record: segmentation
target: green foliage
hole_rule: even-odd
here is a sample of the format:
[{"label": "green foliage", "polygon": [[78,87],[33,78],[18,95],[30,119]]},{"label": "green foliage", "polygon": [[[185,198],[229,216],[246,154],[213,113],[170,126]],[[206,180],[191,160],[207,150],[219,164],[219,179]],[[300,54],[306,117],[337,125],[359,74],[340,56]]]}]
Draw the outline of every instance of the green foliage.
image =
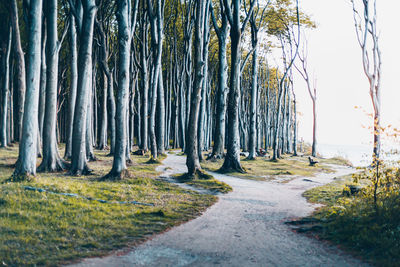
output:
[{"label": "green foliage", "polygon": [[[341,245],[365,258],[375,264],[382,266],[394,266],[400,261],[400,194],[399,190],[400,184],[400,173],[398,168],[394,167],[386,167],[379,171],[380,178],[378,184],[376,198],[376,203],[374,199],[376,172],[372,169],[367,169],[350,177],[342,178],[328,185],[318,188],[311,189],[303,194],[309,201],[322,203],[327,205],[312,215],[322,221],[323,230],[319,234],[320,237]],[[348,184],[352,181],[363,186],[362,190],[357,194],[351,195]]]},{"label": "green foliage", "polygon": [[[292,0],[275,0],[270,6],[266,12],[265,21],[266,26],[268,34],[273,36],[286,35],[290,29],[293,25],[297,25],[297,16],[296,7]],[[315,28],[316,26],[315,22],[311,20],[310,16],[300,11],[300,25],[305,28]]]},{"label": "green foliage", "polygon": [[[132,174],[131,178],[113,182],[99,182],[98,178],[104,175],[110,170],[112,158],[106,156],[106,152],[97,152],[98,162],[91,163],[90,167],[94,169],[95,175],[76,177],[69,176],[64,173],[58,174],[38,174],[34,181],[17,183],[1,183],[10,177],[13,170],[11,163],[15,162],[17,155],[17,147],[6,150],[1,148],[0,154],[0,258],[3,264],[10,266],[41,265],[57,265],[80,258],[104,255],[112,251],[144,240],[153,235],[197,216],[216,201],[216,197],[181,189],[173,184],[155,179],[159,173],[155,171],[157,164],[146,164],[148,156],[133,156],[133,165],[128,168]],[[143,203],[151,203],[155,206],[147,206],[128,204],[99,203],[98,201],[44,192],[25,190],[25,186],[41,188],[60,193],[72,193],[82,196],[110,201],[137,201]]]}]

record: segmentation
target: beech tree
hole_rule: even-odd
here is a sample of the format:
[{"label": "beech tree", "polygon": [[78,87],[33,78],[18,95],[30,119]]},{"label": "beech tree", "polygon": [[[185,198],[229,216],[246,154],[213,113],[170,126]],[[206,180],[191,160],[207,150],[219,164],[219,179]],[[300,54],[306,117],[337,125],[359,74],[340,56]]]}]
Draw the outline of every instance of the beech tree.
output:
[{"label": "beech tree", "polygon": [[[231,69],[227,108],[228,114],[228,133],[227,152],[221,171],[227,172],[234,171],[244,172],[244,171],[240,163],[240,151],[239,128],[238,106],[239,104],[240,68],[240,59],[241,61],[240,48],[242,35],[249,20],[256,2],[255,0],[251,1],[249,11],[243,22],[241,22],[240,13],[242,1],[238,0],[232,0],[231,2],[224,0],[223,2],[226,15],[230,24],[231,52]],[[233,9],[230,8],[232,4]]]},{"label": "beech tree", "polygon": [[195,10],[196,10],[195,16],[194,33],[194,42],[195,45],[194,50],[194,76],[193,91],[191,94],[191,103],[189,116],[188,131],[186,137],[186,148],[187,158],[186,163],[188,170],[188,176],[193,177],[201,173],[201,168],[198,156],[198,152],[199,146],[197,137],[198,131],[198,123],[202,89],[204,76],[204,42],[202,37],[204,36],[205,18],[206,10],[209,6],[209,0],[200,0],[196,2]]},{"label": "beech tree", "polygon": [[[139,0],[134,0],[134,8],[132,12],[131,2],[130,0],[117,0],[118,39],[119,47],[119,64],[118,87],[117,98],[116,121],[116,142],[114,155],[113,166],[109,174],[107,174],[103,179],[120,179],[128,175],[126,163],[126,149],[128,137],[127,134],[128,125],[127,117],[129,93],[130,53],[132,34],[135,30],[136,20],[136,13]],[[132,21],[132,13],[133,11],[133,19]]]},{"label": "beech tree", "polygon": [[[97,8],[96,4],[94,0],[82,0],[82,5],[83,13],[81,23],[78,24],[80,38],[80,42],[78,56],[78,77],[76,103],[74,113],[72,142],[71,173],[76,175],[89,173],[91,171],[87,165],[86,152],[86,130],[89,89],[91,91],[92,77],[92,47],[95,15]],[[76,19],[77,17],[79,21],[81,17],[77,8],[70,0],[70,4]]]},{"label": "beech tree", "polygon": [[29,4],[29,30],[27,58],[28,58],[27,73],[27,87],[25,100],[22,133],[19,148],[19,155],[15,170],[13,175],[16,180],[21,180],[29,178],[32,175],[36,175],[37,142],[38,126],[38,109],[39,93],[40,79],[41,57],[42,15],[42,0],[31,0]]},{"label": "beech tree", "polygon": [[[46,53],[47,65],[45,99],[45,111],[43,128],[43,158],[41,164],[37,170],[47,172],[61,171],[65,169],[65,164],[61,158],[58,151],[56,132],[57,98],[58,74],[59,52],[61,48],[61,42],[58,41],[57,20],[57,0],[48,0],[45,6],[46,10],[47,32]],[[66,25],[65,29],[68,29],[68,25]]]}]

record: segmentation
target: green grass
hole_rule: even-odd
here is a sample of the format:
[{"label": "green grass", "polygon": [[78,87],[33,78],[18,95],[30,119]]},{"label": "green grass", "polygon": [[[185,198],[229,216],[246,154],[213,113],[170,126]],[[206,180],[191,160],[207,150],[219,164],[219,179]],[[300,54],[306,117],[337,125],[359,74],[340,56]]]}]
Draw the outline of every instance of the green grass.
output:
[{"label": "green grass", "polygon": [[353,183],[352,176],[346,176],[340,178],[329,184],[321,187],[311,189],[303,194],[310,202],[321,203],[325,205],[312,214],[312,218],[317,219],[322,227],[320,231],[314,233],[319,238],[327,240],[362,258],[366,261],[374,265],[381,266],[397,266],[400,261],[400,194],[398,190],[390,190],[378,196],[378,202],[376,210],[372,198],[369,180],[361,180],[359,181],[364,187],[363,191],[351,197],[346,197],[344,193],[347,185]]},{"label": "green grass", "polygon": [[[243,173],[236,172],[228,174],[230,175],[246,179],[257,180],[268,180],[286,178],[282,180],[286,182],[288,177],[303,176],[313,176],[318,173],[325,172],[334,172],[331,168],[324,163],[313,166],[309,166],[309,162],[307,157],[298,157],[284,156],[284,158],[276,162],[274,162],[267,158],[258,158],[255,160],[247,160],[245,157],[241,157],[241,164],[247,172]],[[223,159],[219,160],[205,160],[201,162],[202,168],[211,171],[218,171],[223,163]]]},{"label": "green grass", "polygon": [[[11,176],[13,169],[10,165],[14,163],[17,157],[17,146],[12,149],[0,149],[0,255],[1,263],[13,266],[30,265],[57,265],[75,260],[79,258],[104,255],[112,251],[144,240],[156,233],[164,231],[169,228],[196,217],[216,201],[216,197],[211,195],[203,195],[192,191],[184,190],[172,184],[154,179],[160,174],[155,171],[156,164],[145,164],[149,156],[132,156],[133,164],[129,168],[132,178],[116,182],[99,182],[98,178],[106,174],[111,169],[112,157],[107,157],[107,151],[95,151],[99,161],[88,163],[94,171],[94,175],[75,177],[69,176],[65,173],[51,174],[38,174],[32,182],[10,183],[1,183]],[[111,201],[135,201],[154,204],[154,206],[147,206],[128,204],[113,204],[43,192],[25,190],[23,186],[31,186],[45,189],[56,192],[75,193],[82,196]]]},{"label": "green grass", "polygon": [[216,179],[211,175],[207,174],[201,177],[197,177],[194,179],[189,179],[187,175],[188,174],[179,174],[173,176],[177,181],[196,187],[201,189],[205,189],[213,192],[224,193],[228,193],[232,191],[233,190],[231,186],[223,182]]}]

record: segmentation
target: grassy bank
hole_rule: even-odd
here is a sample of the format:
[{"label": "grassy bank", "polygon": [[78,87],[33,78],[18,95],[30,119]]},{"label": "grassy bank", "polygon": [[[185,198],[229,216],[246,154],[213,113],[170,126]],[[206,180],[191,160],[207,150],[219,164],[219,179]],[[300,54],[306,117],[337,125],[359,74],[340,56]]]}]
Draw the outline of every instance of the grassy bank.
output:
[{"label": "grassy bank", "polygon": [[[117,182],[99,182],[98,178],[106,174],[111,168],[112,158],[105,156],[107,152],[95,151],[99,161],[89,163],[95,174],[89,176],[71,177],[65,173],[51,174],[38,174],[33,183],[3,183],[12,173],[13,169],[10,165],[16,162],[18,148],[14,147],[12,149],[0,149],[0,258],[3,264],[12,265],[56,265],[80,258],[107,254],[109,251],[121,248],[144,240],[153,234],[158,233],[197,216],[216,201],[216,196],[204,195],[182,189],[169,183],[155,179],[159,174],[154,170],[158,164],[147,164],[148,156],[132,156],[133,164],[129,168],[133,178]],[[26,186],[45,189],[51,192],[42,192],[26,190]],[[116,203],[134,201],[150,205],[123,204]],[[71,193],[79,196],[62,195],[55,193]],[[104,200],[112,203],[102,203],[96,200]]]},{"label": "grassy bank", "polygon": [[184,183],[197,188],[201,189],[205,189],[210,191],[214,193],[228,193],[232,191],[233,190],[231,186],[223,182],[216,179],[211,175],[207,174],[206,175],[202,177],[198,177],[195,179],[188,179],[187,174],[180,174],[172,176],[179,182]]},{"label": "grassy bank", "polygon": [[[277,162],[272,161],[268,158],[264,157],[260,157],[254,160],[248,160],[242,156],[241,159],[241,165],[246,171],[246,173],[241,173],[237,172],[228,174],[230,175],[242,178],[261,181],[265,180],[280,179],[286,181],[292,177],[299,176],[313,176],[318,173],[324,172],[328,173],[333,171],[329,164],[335,164],[344,165],[349,163],[341,158],[329,159],[317,159],[321,162],[315,166],[309,166],[309,162],[307,157],[299,157],[285,156]],[[223,163],[223,159],[218,160],[205,160],[200,163],[205,170],[214,171],[218,171]]]},{"label": "grassy bank", "polygon": [[[398,182],[390,181],[390,190],[383,182],[378,192],[377,205],[374,204],[372,189],[370,179],[359,179],[362,178],[368,178],[369,174],[363,173],[357,179],[363,188],[360,192],[352,196],[348,196],[348,185],[354,183],[354,179],[350,176],[342,177],[330,184],[307,191],[303,194],[309,201],[326,205],[315,212],[312,216],[317,222],[320,227],[316,228],[319,231],[314,232],[318,237],[332,242],[361,257],[372,264],[380,266],[397,266],[400,259],[400,194],[398,188]],[[398,176],[394,178],[399,181]]]}]

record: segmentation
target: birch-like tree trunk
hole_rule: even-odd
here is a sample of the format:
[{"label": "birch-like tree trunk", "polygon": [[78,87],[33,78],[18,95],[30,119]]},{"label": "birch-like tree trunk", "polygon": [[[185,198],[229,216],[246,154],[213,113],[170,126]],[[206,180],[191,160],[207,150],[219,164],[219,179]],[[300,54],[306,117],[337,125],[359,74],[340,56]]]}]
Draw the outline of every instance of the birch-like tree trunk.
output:
[{"label": "birch-like tree trunk", "polygon": [[38,169],[38,171],[45,172],[50,172],[63,171],[66,166],[60,156],[58,151],[56,134],[57,112],[57,97],[59,52],[62,44],[58,41],[57,20],[57,15],[58,11],[57,6],[57,0],[47,0],[46,6],[47,37],[46,48],[47,71],[46,78],[46,89],[45,112],[43,128],[43,159],[41,164]]},{"label": "birch-like tree trunk", "polygon": [[82,0],[83,12],[83,18],[80,33],[80,41],[78,61],[78,78],[76,103],[74,115],[73,129],[72,148],[71,174],[78,175],[89,173],[92,171],[87,167],[86,150],[86,136],[88,100],[90,88],[92,81],[92,49],[93,35],[94,21],[97,8],[94,0]]},{"label": "birch-like tree trunk", "polygon": [[13,31],[14,44],[14,48],[16,59],[17,69],[16,73],[17,77],[17,89],[18,95],[17,102],[18,110],[18,123],[16,139],[20,141],[22,135],[23,119],[25,98],[26,82],[25,62],[24,53],[22,48],[20,32],[18,14],[18,9],[17,0],[11,0],[11,19]]},{"label": "birch-like tree trunk", "polygon": [[203,86],[204,72],[204,59],[203,55],[204,51],[204,44],[203,37],[204,31],[205,9],[208,8],[208,0],[197,0],[195,8],[196,8],[194,30],[194,75],[193,92],[191,93],[191,97],[190,104],[191,102],[186,140],[186,152],[187,154],[186,165],[188,169],[188,175],[190,178],[194,178],[196,174],[201,173],[201,168],[198,156],[198,149],[199,149],[197,140],[199,112],[201,99],[201,90]]},{"label": "birch-like tree trunk", "polygon": [[9,35],[6,50],[3,59],[4,74],[3,81],[2,102],[1,125],[1,147],[8,147],[7,126],[8,104],[9,93],[10,87],[9,89],[10,79],[10,59],[12,39],[12,28],[10,25],[9,30]]},{"label": "birch-like tree trunk", "polygon": [[27,56],[29,64],[27,70],[27,87],[24,108],[24,112],[22,132],[19,150],[19,156],[13,176],[15,180],[20,180],[27,179],[32,175],[36,175],[37,146],[36,146],[38,130],[38,108],[40,84],[41,53],[42,33],[42,0],[30,0],[29,17],[29,22],[28,51]]},{"label": "birch-like tree trunk", "polygon": [[69,39],[71,53],[70,58],[70,74],[71,72],[70,81],[70,87],[68,104],[68,119],[67,136],[65,152],[64,159],[70,159],[72,155],[72,145],[73,129],[73,125],[75,110],[76,98],[77,94],[78,74],[78,63],[77,40],[77,31],[76,18],[71,13],[70,22],[70,26],[69,33],[70,41]]}]

